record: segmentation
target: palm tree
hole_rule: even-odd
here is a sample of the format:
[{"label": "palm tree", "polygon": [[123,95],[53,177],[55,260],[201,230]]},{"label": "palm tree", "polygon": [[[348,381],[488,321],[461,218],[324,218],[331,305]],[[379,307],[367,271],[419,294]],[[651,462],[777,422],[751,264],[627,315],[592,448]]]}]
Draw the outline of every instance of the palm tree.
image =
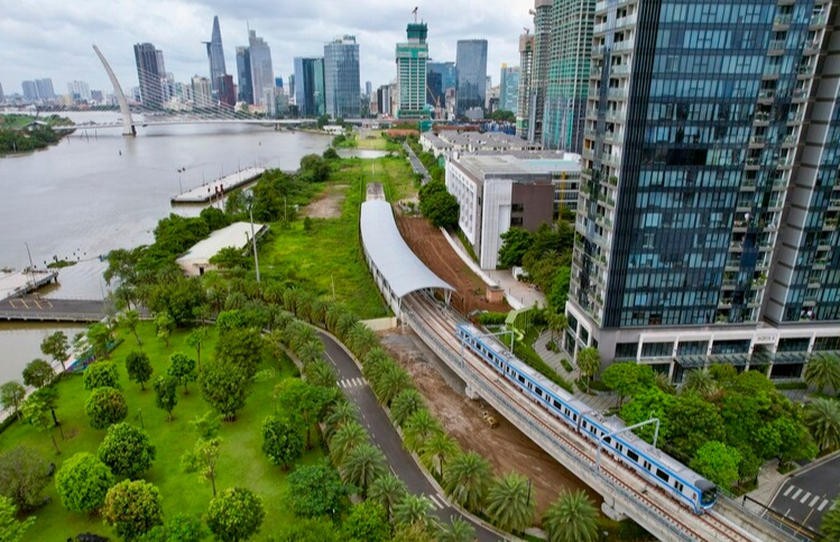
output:
[{"label": "palm tree", "polygon": [[437,518],[430,513],[433,507],[431,500],[422,495],[418,495],[406,494],[400,502],[395,505],[394,510],[394,521],[399,525],[405,526],[420,525],[426,530],[437,524]]},{"label": "palm tree", "polygon": [[704,398],[708,398],[719,391],[719,384],[707,369],[693,369],[687,374],[680,393],[693,392]]},{"label": "palm tree", "polygon": [[341,465],[351,450],[360,445],[367,442],[368,436],[364,428],[356,422],[348,422],[336,430],[329,442],[330,454],[335,465]]},{"label": "palm tree", "polygon": [[139,323],[140,318],[138,310],[127,310],[118,317],[118,322],[120,326],[128,330],[134,335],[138,345],[143,344],[137,332],[137,326]]},{"label": "palm tree", "polygon": [[318,339],[308,341],[300,346],[296,353],[298,357],[305,365],[317,361],[321,360],[324,352],[324,348],[323,343]]},{"label": "palm tree", "polygon": [[386,461],[384,455],[381,450],[368,442],[364,442],[351,449],[344,459],[339,468],[339,472],[343,480],[360,488],[362,497],[366,497],[368,488],[378,478],[387,472]]},{"label": "palm tree", "polygon": [[670,395],[676,395],[676,390],[667,373],[659,373],[659,372],[655,374],[655,385],[662,391]]},{"label": "palm tree", "polygon": [[309,342],[320,342],[317,332],[311,327],[300,321],[296,321],[286,327],[285,336],[290,347],[294,352],[298,353],[303,346]]},{"label": "palm tree", "polygon": [[827,540],[840,540],[840,498],[837,498],[823,517],[820,527],[820,532],[825,536]]},{"label": "palm tree", "polygon": [[308,317],[310,322],[314,324],[321,325],[325,325],[325,315],[327,306],[325,302],[316,298],[310,305]]},{"label": "palm tree", "polygon": [[481,508],[488,486],[488,481],[492,474],[492,468],[489,462],[476,452],[468,452],[457,456],[451,461],[444,480],[444,490],[460,505],[464,506],[469,510],[476,512]]},{"label": "palm tree", "polygon": [[840,448],[840,403],[836,400],[831,399],[817,398],[806,407],[804,419],[805,423],[818,446],[821,452]]},{"label": "palm tree", "polygon": [[598,510],[593,502],[583,490],[578,490],[573,492],[563,491],[546,512],[542,523],[547,533],[549,542],[596,542],[598,535]]},{"label": "palm tree", "polygon": [[392,419],[396,422],[398,426],[402,427],[405,421],[415,412],[420,409],[425,407],[422,395],[415,388],[409,388],[403,390],[394,397],[390,408]]},{"label": "palm tree", "polygon": [[[568,319],[564,313],[552,313],[548,318],[548,326],[551,333],[550,341],[555,342],[555,332],[560,331],[562,332],[568,325]],[[562,340],[562,333],[561,338]]]},{"label": "palm tree", "polygon": [[824,391],[827,387],[836,391],[840,389],[840,358],[834,355],[820,355],[810,360],[806,366],[804,375],[804,379],[809,385],[813,385],[819,391]]},{"label": "palm tree", "polygon": [[336,331],[336,327],[340,318],[346,313],[342,306],[335,303],[328,303],[325,312],[324,322],[328,330],[334,334]]},{"label": "palm tree", "polygon": [[372,483],[368,489],[368,498],[380,504],[385,508],[389,520],[391,520],[394,506],[401,501],[407,493],[407,488],[404,482],[391,472],[387,472],[379,477]]},{"label": "palm tree", "polygon": [[298,289],[294,288],[287,288],[283,293],[283,308],[288,311],[296,314],[298,312],[296,310],[298,297],[300,293]]},{"label": "palm tree", "polygon": [[406,447],[411,451],[419,451],[431,437],[436,433],[442,432],[438,420],[431,415],[427,409],[422,409],[417,411],[407,419],[403,432],[404,439]]},{"label": "palm tree", "polygon": [[372,349],[377,346],[378,340],[374,332],[364,324],[360,322],[356,322],[348,331],[345,342],[351,351],[358,357],[363,357]]},{"label": "palm tree", "polygon": [[376,347],[369,352],[362,359],[363,375],[370,381],[377,381],[388,365],[393,364],[393,361],[384,349],[380,347]]},{"label": "palm tree", "polygon": [[358,322],[357,318],[353,313],[345,312],[340,315],[335,327],[334,333],[342,340],[346,340],[350,332]]},{"label": "palm tree", "polygon": [[357,421],[357,411],[356,406],[345,399],[338,401],[328,409],[324,422],[326,427],[325,436],[329,442],[333,434],[339,429],[345,425]]},{"label": "palm tree", "polygon": [[330,364],[320,359],[310,362],[305,365],[303,371],[307,381],[314,385],[324,387],[334,387],[336,384],[336,372]]},{"label": "palm tree", "polygon": [[586,379],[586,392],[589,393],[589,386],[591,379],[599,370],[601,361],[599,351],[593,347],[586,347],[578,352],[577,359],[577,364],[582,377]]},{"label": "palm tree", "polygon": [[439,478],[443,478],[445,463],[459,452],[459,447],[455,440],[444,433],[440,432],[433,435],[424,445],[421,453],[421,457],[424,462],[433,466],[437,466]]},{"label": "palm tree", "polygon": [[474,542],[476,539],[476,533],[474,527],[468,522],[462,518],[454,516],[450,518],[450,525],[443,525],[440,533],[438,537],[438,542]]},{"label": "palm tree", "polygon": [[312,305],[316,300],[315,295],[307,291],[301,291],[298,295],[294,312],[298,318],[305,319],[311,323],[310,314]]},{"label": "palm tree", "polygon": [[531,494],[530,480],[514,471],[503,477],[495,479],[489,489],[485,511],[492,522],[499,528],[513,532],[521,532],[533,523],[534,501]]},{"label": "palm tree", "polygon": [[397,364],[392,362],[384,370],[380,377],[373,382],[373,389],[378,398],[380,403],[386,406],[390,405],[396,395],[405,389],[411,387],[412,382],[411,378],[405,370]]}]

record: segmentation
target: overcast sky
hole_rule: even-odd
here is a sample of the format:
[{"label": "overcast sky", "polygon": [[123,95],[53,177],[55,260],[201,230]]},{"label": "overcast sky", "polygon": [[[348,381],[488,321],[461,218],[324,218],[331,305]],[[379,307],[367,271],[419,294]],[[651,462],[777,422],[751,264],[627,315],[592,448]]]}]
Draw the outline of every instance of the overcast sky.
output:
[{"label": "overcast sky", "polygon": [[275,75],[286,79],[293,70],[294,56],[323,56],[323,43],[341,34],[355,35],[360,47],[361,85],[370,80],[375,87],[395,78],[395,44],[405,39],[405,25],[412,20],[411,10],[418,5],[420,18],[429,25],[430,54],[435,61],[454,61],[457,39],[488,39],[488,73],[498,85],[501,64],[518,65],[518,36],[533,25],[529,12],[534,0],[238,0],[78,0],[28,0],[6,5],[0,20],[0,82],[6,94],[20,93],[22,80],[51,77],[57,94],[65,94],[67,81],[84,80],[94,89],[111,90],[106,75],[90,45],[97,44],[110,63],[125,90],[138,85],[132,44],[148,41],[163,50],[167,71],[174,73],[176,81],[187,81],[195,74],[208,76],[209,69],[203,42],[210,39],[213,16],[219,15],[228,74],[235,74],[235,46],[247,45],[247,24],[267,41],[271,49]]}]

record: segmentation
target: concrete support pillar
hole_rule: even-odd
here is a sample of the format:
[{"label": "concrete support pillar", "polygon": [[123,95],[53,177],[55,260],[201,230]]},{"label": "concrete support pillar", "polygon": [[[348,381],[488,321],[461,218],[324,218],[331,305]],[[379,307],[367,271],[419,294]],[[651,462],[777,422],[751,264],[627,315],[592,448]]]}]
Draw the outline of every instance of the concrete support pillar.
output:
[{"label": "concrete support pillar", "polygon": [[627,516],[623,511],[619,510],[617,506],[614,498],[610,497],[605,497],[601,507],[602,511],[606,516],[615,521],[621,521],[627,518]]},{"label": "concrete support pillar", "polygon": [[470,384],[466,384],[465,393],[466,396],[471,400],[477,400],[479,397],[478,391],[474,389]]}]

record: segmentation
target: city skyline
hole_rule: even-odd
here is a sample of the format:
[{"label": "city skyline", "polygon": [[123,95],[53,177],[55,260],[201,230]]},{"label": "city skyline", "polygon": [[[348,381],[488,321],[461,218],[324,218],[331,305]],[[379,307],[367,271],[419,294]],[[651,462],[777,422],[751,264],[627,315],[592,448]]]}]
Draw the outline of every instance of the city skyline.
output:
[{"label": "city skyline", "polygon": [[[110,61],[124,87],[136,86],[136,69],[132,48],[135,43],[151,42],[166,53],[166,68],[179,81],[188,81],[195,75],[209,76],[205,43],[215,15],[220,18],[226,65],[235,66],[235,47],[247,44],[249,26],[265,39],[272,51],[274,73],[285,77],[294,72],[293,57],[321,56],[324,45],[337,36],[355,35],[360,47],[361,81],[371,80],[376,88],[394,78],[394,44],[405,39],[405,24],[415,6],[419,5],[419,18],[434,28],[429,37],[431,58],[436,61],[455,60],[456,41],[460,39],[485,39],[489,40],[488,63],[494,75],[502,63],[517,64],[517,41],[523,27],[531,25],[529,0],[489,0],[479,13],[465,0],[444,3],[438,0],[394,4],[376,0],[368,0],[350,6],[328,4],[316,1],[280,10],[275,5],[256,0],[234,6],[208,0],[168,3],[153,0],[141,6],[127,5],[120,9],[96,0],[75,9],[47,0],[36,6],[23,6],[0,20],[0,35],[4,36],[4,47],[0,49],[0,81],[8,94],[20,92],[22,82],[46,76],[53,79],[58,89],[75,80],[86,81],[92,89],[111,91],[107,78],[90,47],[95,42]],[[470,17],[455,18],[445,15],[453,12],[470,13]]]}]

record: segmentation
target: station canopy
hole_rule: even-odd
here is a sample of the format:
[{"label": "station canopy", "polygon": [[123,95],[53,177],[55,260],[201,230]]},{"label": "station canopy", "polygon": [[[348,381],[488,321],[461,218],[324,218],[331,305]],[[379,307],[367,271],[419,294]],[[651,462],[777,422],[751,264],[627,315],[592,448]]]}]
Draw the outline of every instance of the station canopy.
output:
[{"label": "station canopy", "polygon": [[438,288],[455,292],[455,289],[432,272],[411,250],[405,243],[397,228],[392,209],[388,202],[379,200],[362,203],[361,216],[361,234],[363,244],[371,260],[397,297],[401,298],[412,292],[429,288]]}]

